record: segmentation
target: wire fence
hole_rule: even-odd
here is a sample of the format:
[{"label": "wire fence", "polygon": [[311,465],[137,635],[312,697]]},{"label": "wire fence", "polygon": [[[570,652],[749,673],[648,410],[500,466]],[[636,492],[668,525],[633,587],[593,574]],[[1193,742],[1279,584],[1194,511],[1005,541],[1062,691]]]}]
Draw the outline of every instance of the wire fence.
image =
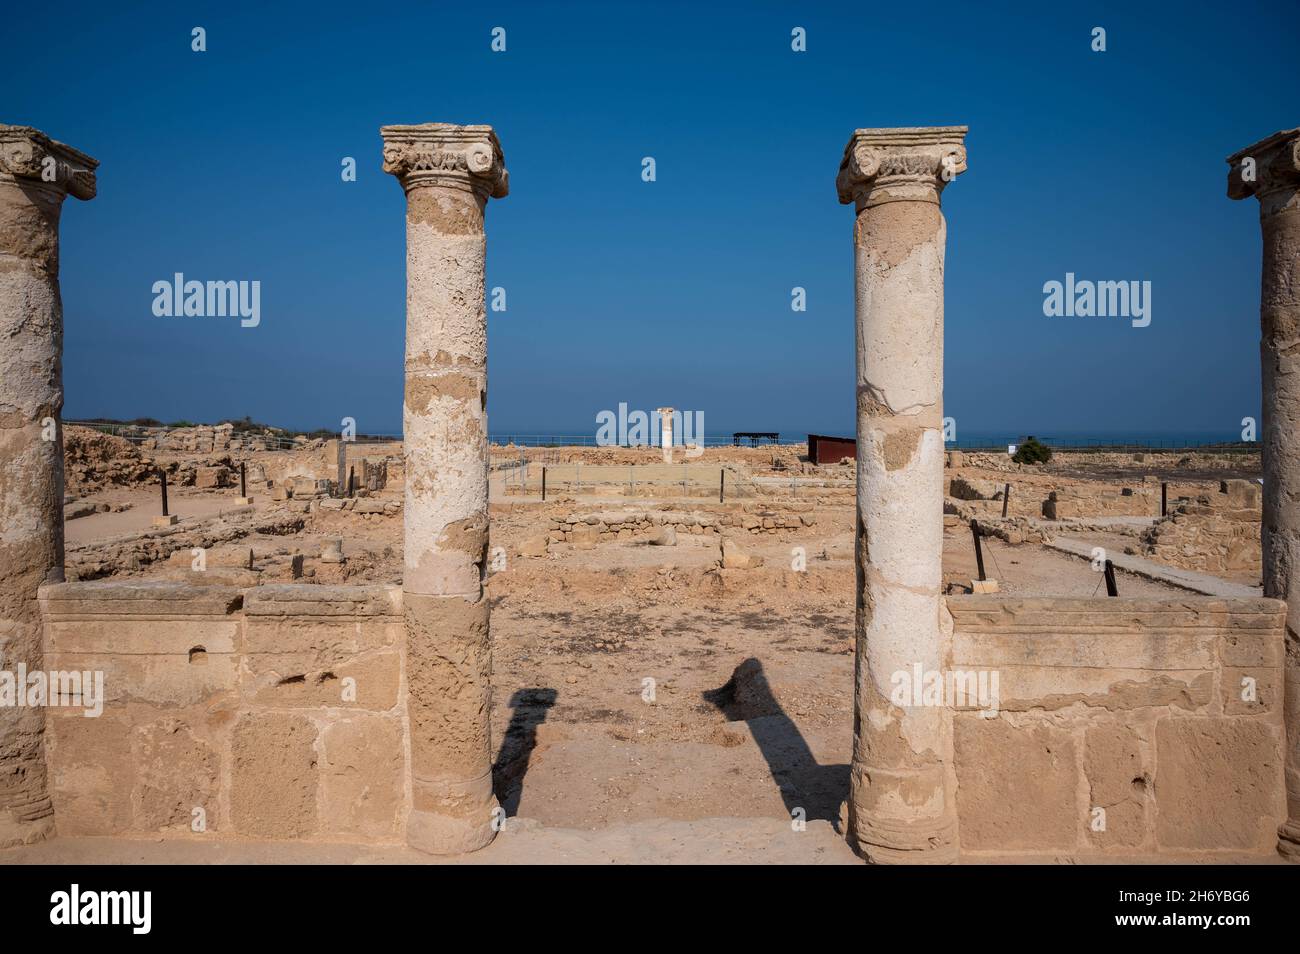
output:
[{"label": "wire fence", "polygon": [[[599,439],[593,434],[537,434],[506,432],[490,433],[490,443],[497,446],[536,447],[660,447],[658,443],[636,442],[629,441],[610,443]],[[806,444],[806,436],[795,438],[763,439],[759,444],[752,444],[744,437],[739,444],[732,435],[721,435],[714,437],[707,437],[690,443],[706,447],[743,446],[789,446]],[[679,443],[673,446],[680,448],[685,445]]]},{"label": "wire fence", "polygon": [[[1259,453],[1258,442],[1184,439],[1173,437],[1130,438],[1100,437],[1047,437],[1035,435],[1034,439],[1054,450],[1103,453],[1182,452],[1206,452],[1236,454]],[[659,445],[626,442],[610,444],[598,441],[594,434],[496,432],[489,435],[489,443],[496,448],[509,446],[527,448],[605,447],[611,448],[654,447]],[[137,443],[151,439],[165,442],[176,432],[197,429],[213,429],[215,425],[168,425],[158,426],[89,421],[65,421],[64,424],[90,428]],[[319,434],[279,435],[256,431],[234,430],[230,436],[244,445],[253,444],[269,450],[292,450],[318,439],[335,439],[337,434],[326,438]],[[975,452],[1006,453],[1009,446],[1024,444],[1027,435],[1000,438],[980,437],[945,441],[945,449]],[[702,445],[707,448],[738,446],[805,446],[808,437],[779,437],[754,445],[744,438],[722,435],[702,438]],[[358,444],[401,443],[401,434],[367,434],[348,439]],[[539,461],[538,455],[529,454],[531,460]]]},{"label": "wire fence", "polygon": [[[1034,440],[1055,450],[1077,452],[1117,453],[1172,452],[1258,453],[1261,447],[1257,442],[1196,440],[1172,438],[1142,438],[1122,439],[1102,437],[1096,438],[1053,438],[1034,435]],[[985,438],[955,440],[944,443],[947,450],[1007,453],[1009,447],[1022,445],[1029,438],[1020,436],[1000,440]]]},{"label": "wire fence", "polygon": [[680,496],[725,499],[728,493],[734,497],[754,497],[756,492],[754,482],[722,467],[685,463],[666,465],[584,464],[580,461],[545,462],[534,457],[518,457],[494,455],[492,459],[492,474],[500,480],[505,493],[512,495],[603,494],[635,497],[664,493]]},{"label": "wire fence", "polygon": [[[66,426],[74,426],[88,428],[138,444],[151,440],[164,444],[169,443],[173,435],[196,430],[215,430],[217,425],[170,425],[158,426],[70,420],[62,422]],[[328,438],[320,435],[281,435],[249,430],[232,430],[230,436],[232,441],[244,448],[251,446],[267,450],[290,450],[299,449],[317,440],[338,439],[339,434],[331,434]],[[401,443],[401,435],[357,435],[348,439],[348,443],[369,444]]]}]

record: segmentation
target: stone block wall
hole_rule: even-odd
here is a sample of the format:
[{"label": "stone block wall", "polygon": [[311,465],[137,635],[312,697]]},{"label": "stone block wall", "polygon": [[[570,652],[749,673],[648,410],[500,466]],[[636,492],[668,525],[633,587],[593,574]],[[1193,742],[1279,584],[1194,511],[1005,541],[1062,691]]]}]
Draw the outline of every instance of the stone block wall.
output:
[{"label": "stone block wall", "polygon": [[407,806],[407,747],[402,658],[404,644],[400,588],[380,586],[273,585],[249,588],[135,582],[49,584],[41,589],[48,669],[104,672],[105,704],[101,716],[88,719],[80,708],[49,708],[47,754],[56,821],[60,835],[158,836],[197,839],[242,838],[401,843]]},{"label": "stone block wall", "polygon": [[[670,464],[646,462],[643,458],[635,464],[606,464],[589,462],[596,454],[587,454],[585,460],[573,463],[551,463],[545,465],[548,495],[598,494],[604,496],[617,494],[629,497],[698,497],[716,499],[722,486],[728,499],[757,497],[758,489],[753,479],[744,468],[722,464],[685,461]],[[537,495],[541,494],[542,465],[530,462],[526,470],[517,469],[503,480],[502,489],[506,495]],[[510,462],[497,458],[504,465],[502,473],[509,471]]]},{"label": "stone block wall", "polygon": [[1012,473],[1006,481],[956,474],[945,479],[947,506],[967,519],[1000,516],[1007,482],[1011,484],[1007,516],[1052,520],[1108,518],[1122,516],[1157,517],[1160,509],[1160,484],[1155,478],[1145,477],[1130,486],[1102,485],[1073,481],[1064,486],[1053,486],[1051,475],[1034,475],[1031,479]]},{"label": "stone block wall", "polygon": [[996,596],[960,596],[946,599],[954,623],[952,669],[998,673],[997,717],[987,718],[973,707],[957,710],[953,722],[960,841],[964,853],[1043,855],[1055,857],[1208,853],[1273,855],[1278,824],[1284,819],[1282,689],[1284,602],[1266,599],[1019,599]]},{"label": "stone block wall", "polygon": [[1155,516],[1159,514],[1160,504],[1160,489],[1158,484],[1143,483],[1133,487],[1127,487],[1114,491],[1101,491],[1079,485],[1066,490],[1053,490],[1042,504],[1042,516],[1048,520],[1081,519],[1121,516]]},{"label": "stone block wall", "polygon": [[660,527],[672,527],[679,533],[716,537],[728,531],[744,531],[753,535],[799,529],[816,524],[811,505],[789,505],[782,507],[755,505],[737,505],[711,512],[658,510],[648,511],[604,511],[572,514],[552,519],[548,526],[548,537],[551,542],[573,542],[586,536],[599,541],[637,539],[654,535]]},{"label": "stone block wall", "polygon": [[[409,777],[400,589],[386,586],[271,585],[248,588],[146,582],[49,584],[41,589],[46,669],[103,672],[106,704],[96,719],[71,706],[48,708],[47,759],[59,834],[213,839],[240,838],[400,844],[404,841]],[[948,597],[953,627],[952,670],[998,674],[994,717],[983,699],[955,708],[953,732],[959,838],[963,854],[1051,857],[1273,854],[1283,813],[1281,687],[1285,603],[1274,600],[1017,599],[998,596]]]},{"label": "stone block wall", "polygon": [[1170,514],[1147,529],[1142,536],[1142,555],[1168,565],[1214,574],[1243,574],[1258,577],[1263,571],[1260,525],[1262,518],[1261,492],[1258,483],[1242,480],[1221,481],[1219,492],[1179,502],[1171,508]]}]

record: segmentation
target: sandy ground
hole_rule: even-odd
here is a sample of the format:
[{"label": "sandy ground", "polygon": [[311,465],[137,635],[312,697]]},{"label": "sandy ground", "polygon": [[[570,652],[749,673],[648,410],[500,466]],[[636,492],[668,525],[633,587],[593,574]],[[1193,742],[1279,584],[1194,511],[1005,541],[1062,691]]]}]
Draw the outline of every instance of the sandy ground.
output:
[{"label": "sandy ground", "polygon": [[[114,506],[130,505],[130,509],[92,514],[65,522],[65,541],[70,544],[86,543],[121,534],[146,530],[154,517],[161,514],[161,500],[158,491],[130,489],[98,494],[89,499]],[[227,492],[222,494],[188,490],[169,490],[169,512],[184,522],[211,517],[236,509],[234,492]]]},{"label": "sandy ground", "polygon": [[[838,832],[828,822],[810,821],[802,832],[783,822],[723,817],[683,821],[659,820],[609,826],[598,831],[550,828],[528,818],[511,819],[491,845],[473,854],[449,857],[430,856],[406,847],[237,841],[217,842],[91,838],[63,838],[0,853],[0,864],[76,865],[266,864],[298,865],[533,864],[749,864],[862,865]],[[1073,859],[1055,855],[1005,855],[962,856],[961,864],[1007,864],[1120,865],[1143,864],[1286,865],[1281,856],[1219,855],[1211,859],[1195,855],[1176,855]]]}]

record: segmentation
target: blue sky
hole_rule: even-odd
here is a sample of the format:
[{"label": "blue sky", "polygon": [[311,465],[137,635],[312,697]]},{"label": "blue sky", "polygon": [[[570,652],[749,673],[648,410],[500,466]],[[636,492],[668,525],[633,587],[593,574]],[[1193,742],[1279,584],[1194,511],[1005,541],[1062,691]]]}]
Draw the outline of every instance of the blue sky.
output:
[{"label": "blue sky", "polygon": [[[400,4],[21,4],[7,13],[3,122],[31,124],[101,159],[98,199],[63,210],[66,417],[254,418],[297,427],[334,426],[350,415],[364,432],[400,429],[404,316],[404,195],[381,169],[380,124],[437,121],[493,124],[504,147],[513,192],[488,207],[488,285],[507,289],[508,311],[489,314],[489,412],[492,431],[594,432],[598,410],[666,406],[705,411],[706,431],[853,432],[852,209],[838,205],[833,181],[844,144],[855,127],[967,123],[970,167],[943,195],[948,225],[945,413],[957,419],[958,435],[1001,429],[1029,433],[1232,432],[1259,408],[1258,310],[1260,250],[1257,204],[1226,199],[1224,156],[1272,132],[1297,125],[1294,49],[1300,21],[1295,4],[1083,4],[481,3]],[[229,319],[154,317],[151,286],[180,270],[189,278],[262,281],[261,325],[248,329]],[[1152,281],[1152,322],[1044,317],[1042,285],[1070,271],[1084,279]],[[791,287],[807,288],[807,312],[790,310]],[[208,52],[191,52],[192,27],[206,28]],[[341,181],[342,157],[357,158],[357,182]],[[1107,52],[1090,50],[1092,27],[1107,29]],[[807,53],[790,50],[793,27],[807,29]],[[657,182],[641,181],[642,157],[656,158]],[[490,51],[495,26],[506,28],[506,52]]]}]

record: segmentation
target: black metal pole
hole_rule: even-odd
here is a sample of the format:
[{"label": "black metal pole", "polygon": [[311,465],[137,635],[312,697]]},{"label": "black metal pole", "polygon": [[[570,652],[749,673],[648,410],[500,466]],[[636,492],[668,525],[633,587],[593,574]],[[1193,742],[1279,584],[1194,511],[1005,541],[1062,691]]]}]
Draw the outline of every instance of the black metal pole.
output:
[{"label": "black metal pole", "polygon": [[1104,575],[1108,597],[1118,597],[1117,585],[1112,561],[1107,559],[1104,564]]},{"label": "black metal pole", "polygon": [[160,469],[161,488],[162,516],[169,516],[166,472]]},{"label": "black metal pole", "polygon": [[245,498],[247,497],[246,482],[246,466],[245,462],[241,461],[240,466],[240,496]]},{"label": "black metal pole", "polygon": [[978,581],[986,581],[985,569],[982,552],[980,528],[976,519],[970,520],[970,527],[972,532],[978,569]]},{"label": "black metal pole", "polygon": [[1009,482],[1004,485],[1004,497],[1002,507],[1002,518],[1006,518],[1008,514],[1009,495],[1011,487]]},{"label": "black metal pole", "polygon": [[724,500],[725,492],[725,468],[720,468],[720,480],[719,501],[721,504]]},{"label": "black metal pole", "polygon": [[1167,515],[1167,491],[1168,485],[1166,482],[1162,482],[1161,487],[1161,516],[1163,517]]},{"label": "black metal pole", "polygon": [[545,464],[542,469],[541,488],[541,496],[543,503],[546,498],[546,477],[547,469]]}]

